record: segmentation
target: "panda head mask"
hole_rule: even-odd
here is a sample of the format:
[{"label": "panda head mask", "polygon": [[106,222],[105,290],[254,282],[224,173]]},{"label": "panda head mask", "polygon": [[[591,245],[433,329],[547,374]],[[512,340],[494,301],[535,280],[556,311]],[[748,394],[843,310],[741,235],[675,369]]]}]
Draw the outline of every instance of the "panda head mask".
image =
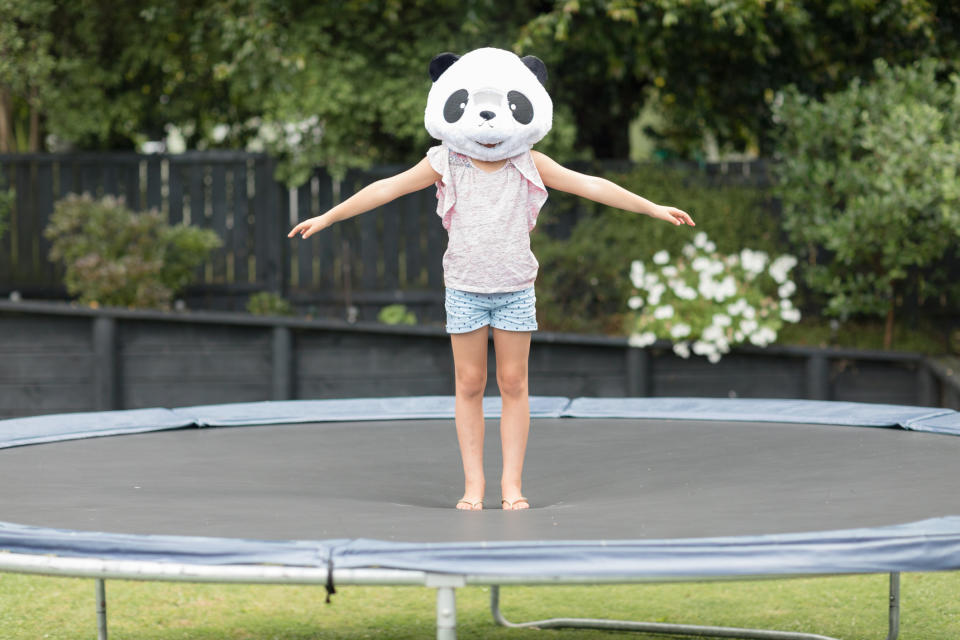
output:
[{"label": "panda head mask", "polygon": [[533,55],[520,58],[511,52],[493,48],[480,48],[459,57],[450,53],[439,54],[430,62],[430,73],[433,83],[428,95],[424,124],[431,136],[442,141],[453,150],[473,158],[486,161],[503,160],[528,150],[548,133],[552,124],[552,102],[544,87],[547,75],[544,63]]}]

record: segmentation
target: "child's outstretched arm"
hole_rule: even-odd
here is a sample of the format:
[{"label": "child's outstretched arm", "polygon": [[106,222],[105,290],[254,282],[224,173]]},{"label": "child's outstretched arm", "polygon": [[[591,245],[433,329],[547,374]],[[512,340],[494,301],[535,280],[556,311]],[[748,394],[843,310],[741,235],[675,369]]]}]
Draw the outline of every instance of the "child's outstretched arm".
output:
[{"label": "child's outstretched arm", "polygon": [[583,174],[566,168],[540,152],[532,151],[532,156],[545,186],[587,198],[606,205],[643,214],[679,225],[685,224],[695,226],[694,220],[685,212],[676,208],[656,204],[603,178]]},{"label": "child's outstretched arm", "polygon": [[291,238],[299,233],[303,238],[307,238],[332,224],[371,210],[406,194],[428,187],[441,178],[431,166],[426,157],[421,162],[404,172],[372,183],[355,194],[323,214],[300,222],[287,235]]}]

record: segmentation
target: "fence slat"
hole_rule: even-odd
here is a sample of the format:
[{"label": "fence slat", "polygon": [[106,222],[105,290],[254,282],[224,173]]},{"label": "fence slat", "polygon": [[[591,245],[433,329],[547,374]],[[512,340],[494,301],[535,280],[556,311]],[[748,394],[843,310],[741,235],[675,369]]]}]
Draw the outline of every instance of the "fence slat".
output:
[{"label": "fence slat", "polygon": [[[5,232],[0,233],[0,282],[6,281],[11,283],[13,274],[12,255],[13,236],[12,232],[13,212],[13,202],[10,207],[4,220],[6,228]],[[16,187],[14,182],[12,164],[0,163],[0,197],[6,198],[7,194],[13,192]]]},{"label": "fence slat", "polygon": [[178,224],[183,222],[183,209],[184,187],[183,172],[184,166],[172,159],[168,162],[169,174],[169,183],[168,219],[171,224]]},{"label": "fence slat", "polygon": [[[313,279],[313,266],[319,238],[317,234],[305,240],[299,237],[293,238],[293,252],[296,256],[297,264],[297,288],[301,290],[314,288],[316,284]],[[297,206],[298,222],[312,217],[312,181],[308,181],[297,189]]]},{"label": "fence slat", "polygon": [[214,230],[224,243],[222,248],[216,251],[211,259],[214,281],[220,283],[226,283],[226,257],[228,250],[226,240],[227,225],[226,220],[227,199],[226,186],[226,170],[224,164],[214,164],[211,169],[211,178],[210,193],[211,209],[210,228]]},{"label": "fence slat", "polygon": [[155,209],[159,211],[163,211],[162,193],[162,159],[156,155],[146,160],[146,209]]},{"label": "fence slat", "polygon": [[[319,277],[314,283],[314,291],[330,291],[338,288],[335,277],[335,236],[330,233],[323,233],[316,235],[317,239],[314,244],[319,273]],[[319,169],[313,176],[317,186],[315,206],[310,213],[310,217],[323,214],[333,206],[333,179],[324,169]]]},{"label": "fence slat", "polygon": [[401,202],[394,202],[384,207],[381,215],[382,233],[382,253],[381,257],[383,270],[382,287],[387,290],[397,290],[399,286],[399,268],[400,264],[399,245],[400,217],[403,210]]},{"label": "fence slat", "polygon": [[54,207],[53,168],[53,163],[52,159],[37,160],[36,206],[36,215],[39,231],[37,239],[38,255],[38,269],[44,286],[55,286],[60,277],[56,264],[48,259],[50,243],[43,234],[43,230],[47,227]]},{"label": "fence slat", "polygon": [[234,282],[242,284],[249,284],[250,280],[249,272],[250,246],[250,227],[248,218],[249,214],[247,166],[245,162],[233,165],[233,231],[231,248],[234,256]]},{"label": "fence slat", "polygon": [[34,259],[34,245],[38,232],[36,225],[36,216],[32,214],[36,207],[34,190],[31,183],[31,165],[28,161],[16,164],[16,214],[16,259],[14,268],[16,277],[21,283],[36,286],[38,282]]}]

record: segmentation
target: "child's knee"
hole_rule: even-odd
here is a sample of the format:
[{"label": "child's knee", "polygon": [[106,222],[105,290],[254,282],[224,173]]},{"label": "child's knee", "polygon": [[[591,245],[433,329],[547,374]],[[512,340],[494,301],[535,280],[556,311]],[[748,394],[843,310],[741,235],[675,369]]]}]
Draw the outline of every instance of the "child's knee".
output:
[{"label": "child's knee", "polygon": [[527,366],[518,366],[516,367],[503,367],[498,369],[497,374],[497,381],[501,396],[515,396],[527,394],[528,385]]},{"label": "child's knee", "polygon": [[486,384],[486,371],[479,369],[458,369],[456,372],[456,394],[461,397],[468,397],[482,396],[484,392]]}]

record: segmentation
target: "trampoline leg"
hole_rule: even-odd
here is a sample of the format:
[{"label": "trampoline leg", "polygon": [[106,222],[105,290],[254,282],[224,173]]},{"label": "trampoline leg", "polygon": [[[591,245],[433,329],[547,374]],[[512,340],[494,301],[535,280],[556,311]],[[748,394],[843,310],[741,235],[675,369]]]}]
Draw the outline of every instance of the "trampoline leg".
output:
[{"label": "trampoline leg", "polygon": [[102,579],[96,579],[96,608],[98,635],[98,640],[108,640],[107,630],[106,603],[105,581]]},{"label": "trampoline leg", "polygon": [[[491,611],[496,624],[511,628],[583,628],[628,631],[661,634],[670,634],[700,637],[745,638],[759,640],[837,640],[828,636],[798,632],[675,624],[625,621],[601,619],[571,618],[556,618],[520,623],[514,623],[505,619],[500,610],[499,603],[499,586],[493,585],[491,589]],[[895,640],[898,632],[899,614],[899,573],[891,573],[890,598],[890,634],[887,640]]]},{"label": "trampoline leg", "polygon": [[437,640],[456,640],[456,614],[455,591],[454,587],[439,587],[437,590]]},{"label": "trampoline leg", "polygon": [[888,624],[889,632],[886,640],[897,640],[899,632],[900,606],[900,572],[890,572],[889,600],[889,613]]},{"label": "trampoline leg", "polygon": [[426,579],[426,587],[437,588],[437,640],[456,640],[456,588],[465,586],[465,580],[463,576],[442,574],[429,574]]}]

